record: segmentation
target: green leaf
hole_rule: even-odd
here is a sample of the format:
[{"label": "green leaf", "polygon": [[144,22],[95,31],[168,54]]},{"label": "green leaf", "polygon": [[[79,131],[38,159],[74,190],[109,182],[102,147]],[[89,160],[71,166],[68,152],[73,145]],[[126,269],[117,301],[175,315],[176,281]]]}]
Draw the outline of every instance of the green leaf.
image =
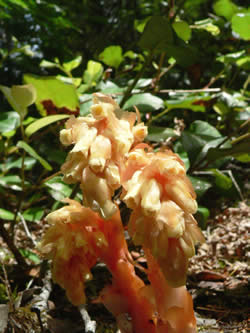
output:
[{"label": "green leaf", "polygon": [[[41,77],[33,75],[25,74],[24,77],[24,81],[32,84],[35,86],[37,93],[36,105],[38,109],[43,116],[47,115],[47,111],[43,104],[44,101],[52,101],[53,105],[57,108],[65,108],[70,112],[76,112],[79,108],[79,104],[78,97],[75,86],[71,84],[67,84],[56,78],[52,76]],[[62,113],[65,113],[65,109],[63,111]]]},{"label": "green leaf", "polygon": [[[13,159],[12,157],[5,159],[4,163],[0,164],[0,169],[4,172],[5,172],[14,168],[19,168],[19,170],[22,166],[22,157],[19,158],[14,160]],[[36,161],[37,160],[31,157],[25,157],[24,162],[25,171],[26,170],[31,170],[34,165],[35,165]]]},{"label": "green leaf", "polygon": [[89,86],[95,86],[97,82],[101,79],[103,71],[103,67],[101,63],[90,60],[87,64],[87,68],[84,73],[84,82]]},{"label": "green leaf", "polygon": [[207,220],[209,217],[210,216],[210,212],[208,208],[204,207],[199,205],[198,208],[197,212],[194,216],[197,221],[200,228],[204,230],[206,229],[206,224]]},{"label": "green leaf", "polygon": [[211,140],[218,138],[222,137],[221,136],[220,132],[213,126],[208,123],[204,121],[196,120],[198,121],[194,121],[190,126],[189,131],[197,135],[206,141]]},{"label": "green leaf", "polygon": [[191,37],[191,33],[192,33],[190,28],[187,22],[183,21],[176,21],[178,22],[174,22],[172,26],[176,33],[178,37],[185,41],[185,42],[189,40]]},{"label": "green leaf", "polygon": [[186,171],[187,170],[188,170],[190,166],[190,163],[187,152],[185,150],[181,141],[179,140],[174,143],[174,152],[179,155],[179,156],[184,163]]},{"label": "green leaf", "polygon": [[220,30],[218,26],[213,23],[215,21],[209,18],[204,20],[196,21],[192,28],[195,29],[205,30],[210,33],[214,36],[216,36],[220,34]]},{"label": "green leaf", "polygon": [[232,18],[232,30],[239,35],[242,39],[246,40],[250,40],[250,13],[237,13],[239,14],[235,14]]},{"label": "green leaf", "polygon": [[10,220],[14,220],[15,214],[5,209],[1,208],[0,209],[0,219],[12,221]]},{"label": "green leaf", "polygon": [[229,190],[232,186],[233,184],[231,178],[222,173],[220,170],[216,169],[211,169],[215,177],[215,185],[224,190]]},{"label": "green leaf", "polygon": [[80,65],[82,61],[82,57],[81,56],[77,56],[76,58],[68,62],[63,63],[63,67],[67,72],[71,72],[72,70],[76,68]]},{"label": "green leaf", "polygon": [[45,60],[42,60],[40,64],[40,67],[47,68],[56,68],[54,67],[58,68],[60,66],[56,63]]},{"label": "green leaf", "polygon": [[36,264],[39,264],[41,261],[38,255],[31,251],[27,249],[19,249],[19,250],[23,257],[24,257],[32,261]]},{"label": "green leaf", "polygon": [[196,112],[202,112],[206,111],[206,107],[207,101],[208,101],[212,98],[209,96],[192,96],[180,95],[182,96],[177,95],[176,98],[178,99],[170,99],[165,103],[169,110],[176,109],[189,109]]},{"label": "green leaf", "polygon": [[203,179],[198,177],[189,176],[188,178],[189,178],[191,182],[198,197],[199,198],[201,198],[205,193],[208,189],[212,187],[212,184],[206,180]]},{"label": "green leaf", "polygon": [[85,116],[90,113],[90,107],[91,107],[93,103],[92,98],[93,97],[92,94],[85,94],[80,96],[80,114],[81,116]]},{"label": "green leaf", "polygon": [[176,137],[178,136],[175,131],[171,128],[161,127],[153,126],[148,127],[149,133],[146,139],[150,141],[159,142],[164,141],[170,137]]},{"label": "green leaf", "polygon": [[198,154],[199,154],[206,142],[206,141],[201,138],[197,135],[191,133],[187,131],[183,131],[181,137],[181,141],[184,148],[187,153],[191,164],[193,164],[196,159]]},{"label": "green leaf", "polygon": [[44,184],[48,189],[50,194],[55,200],[60,201],[64,199],[65,198],[69,197],[72,191],[71,187],[67,184],[63,182],[62,177],[56,176],[48,181]]},{"label": "green leaf", "polygon": [[20,85],[12,86],[11,88],[4,86],[0,86],[0,90],[3,92],[9,103],[20,116],[23,120],[27,113],[27,107],[35,102],[36,98],[36,91],[33,85],[31,84],[27,84],[25,85]]},{"label": "green leaf", "polygon": [[248,140],[245,140],[228,148],[221,148],[217,149],[217,148],[210,148],[207,154],[207,159],[210,161],[214,161],[220,158],[231,156],[236,157],[240,156],[243,154],[249,153],[250,142],[249,138]]},{"label": "green leaf", "polygon": [[168,20],[168,19],[163,16],[153,16],[147,23],[145,27],[141,37],[139,41],[139,46],[143,49],[149,50],[152,51],[156,51],[159,49],[159,45],[163,43],[167,45],[172,43],[173,41],[173,33],[171,25]]},{"label": "green leaf", "polygon": [[109,66],[114,67],[117,69],[122,61],[123,61],[122,48],[119,46],[112,45],[104,49],[104,51],[99,55],[99,59]]},{"label": "green leaf", "polygon": [[28,137],[30,136],[42,128],[60,120],[62,120],[70,117],[68,116],[70,115],[65,115],[61,114],[63,115],[53,115],[42,118],[34,122],[25,129],[25,133]]},{"label": "green leaf", "polygon": [[245,55],[246,51],[245,50],[241,50],[241,51],[225,54],[225,55],[217,57],[216,60],[223,63],[237,63],[235,62],[241,58],[241,57]]},{"label": "green leaf", "polygon": [[213,8],[215,12],[218,16],[222,16],[226,18],[228,21],[231,20],[232,16],[239,11],[238,6],[234,4],[231,0],[218,0],[213,6]]},{"label": "green leaf", "polygon": [[140,94],[136,94],[129,98],[125,104],[123,108],[126,109],[132,110],[134,106],[138,107],[139,111],[142,112],[150,112],[158,110],[162,108],[164,108],[164,103],[162,99],[149,93],[144,93]]},{"label": "green leaf", "polygon": [[0,112],[0,133],[10,132],[10,131],[14,130],[20,126],[20,115],[16,112],[12,111],[10,112]]},{"label": "green leaf", "polygon": [[44,208],[38,207],[33,207],[26,209],[22,214],[25,220],[32,222],[39,222],[44,214]]},{"label": "green leaf", "polygon": [[52,169],[52,166],[44,159],[38,154],[36,152],[32,147],[25,142],[24,141],[20,141],[17,143],[17,147],[24,149],[29,155],[33,157],[40,162],[43,166],[43,167],[49,171],[53,170]]},{"label": "green leaf", "polygon": [[[22,191],[22,187],[20,186],[22,182],[20,177],[16,175],[8,175],[6,176],[0,176],[0,185],[4,187],[4,188],[11,189],[17,191]],[[27,185],[27,182],[26,183]]]}]

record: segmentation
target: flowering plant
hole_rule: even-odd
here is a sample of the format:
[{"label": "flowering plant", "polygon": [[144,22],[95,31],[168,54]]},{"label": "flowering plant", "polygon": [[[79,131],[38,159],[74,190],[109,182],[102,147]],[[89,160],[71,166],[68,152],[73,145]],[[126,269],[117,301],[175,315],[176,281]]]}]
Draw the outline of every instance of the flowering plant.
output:
[{"label": "flowering plant", "polygon": [[[51,226],[46,233],[41,244],[41,250],[52,262],[53,279],[64,288],[70,301],[76,305],[85,303],[84,283],[92,278],[91,269],[98,261],[104,262],[112,275],[112,283],[103,289],[98,299],[116,318],[121,333],[189,333],[196,332],[196,324],[191,297],[185,287],[185,281],[189,258],[194,255],[194,244],[204,241],[193,215],[197,209],[193,188],[186,175],[183,163],[178,156],[170,151],[155,152],[151,147],[143,142],[148,129],[140,120],[139,113],[127,112],[121,110],[114,100],[108,96],[96,92],[93,97],[93,105],[89,116],[76,118],[72,116],[66,123],[66,128],[60,132],[60,141],[67,146],[74,145],[61,169],[66,183],[80,183],[83,196],[83,205],[76,201],[67,199],[68,205],[47,215],[47,219]],[[142,246],[147,262],[146,273],[150,284],[146,285],[135,273],[134,263],[127,246],[117,201],[113,200],[115,191],[122,188],[120,198],[132,211],[128,226],[128,231],[135,244]]]}]

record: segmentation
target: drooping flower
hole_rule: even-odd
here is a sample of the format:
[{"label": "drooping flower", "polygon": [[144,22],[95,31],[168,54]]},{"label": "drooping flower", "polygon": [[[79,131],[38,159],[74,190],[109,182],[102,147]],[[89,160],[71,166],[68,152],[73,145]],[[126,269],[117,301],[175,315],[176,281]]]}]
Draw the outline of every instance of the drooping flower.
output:
[{"label": "drooping flower", "polygon": [[47,216],[47,220],[51,225],[44,237],[40,246],[41,251],[47,258],[52,259],[52,278],[63,288],[64,288],[69,299],[73,304],[77,305],[85,303],[84,283],[92,278],[90,270],[95,264],[100,255],[100,251],[108,246],[107,240],[101,230],[101,225],[103,222],[99,216],[88,208],[83,207],[79,202],[67,199],[69,205],[51,213]]},{"label": "drooping flower", "polygon": [[154,152],[146,145],[140,145],[129,153],[127,158],[126,167],[123,173],[123,200],[129,208],[133,209],[128,228],[131,235],[136,245],[142,245],[150,250],[156,259],[169,283],[176,287],[185,284],[186,273],[188,264],[188,258],[194,255],[194,247],[197,242],[203,242],[203,237],[192,214],[196,212],[197,208],[197,204],[195,200],[195,194],[191,184],[186,175],[184,165],[178,156],[170,151],[160,152]]},{"label": "drooping flower", "polygon": [[80,182],[83,193],[85,205],[98,212],[102,217],[107,218],[111,217],[117,209],[116,205],[111,200],[114,190],[120,187],[120,175],[122,166],[124,159],[133,145],[142,141],[147,133],[147,129],[142,122],[135,125],[136,117],[136,113],[122,111],[113,99],[100,93],[95,93],[93,99],[93,105],[89,116],[75,118],[73,115],[66,123],[66,128],[60,132],[60,140],[65,146],[74,145],[61,169],[64,175],[64,181],[68,183],[73,183]]}]

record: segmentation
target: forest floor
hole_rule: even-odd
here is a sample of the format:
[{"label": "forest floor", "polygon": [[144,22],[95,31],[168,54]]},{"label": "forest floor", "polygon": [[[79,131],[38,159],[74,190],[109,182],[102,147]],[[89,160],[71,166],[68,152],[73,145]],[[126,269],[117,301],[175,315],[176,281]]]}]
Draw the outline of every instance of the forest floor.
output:
[{"label": "forest floor", "polygon": [[[192,295],[197,319],[198,332],[215,333],[247,333],[249,324],[250,285],[249,272],[250,248],[249,236],[250,228],[250,208],[242,201],[237,207],[228,208],[216,214],[214,218],[209,220],[207,229],[203,232],[207,241],[197,249],[197,254],[191,261],[189,271],[187,287]],[[69,333],[82,333],[86,332],[107,333],[118,332],[112,315],[100,304],[89,303],[85,308],[78,308],[73,306],[68,302],[62,289],[51,282],[50,272],[47,261],[43,261],[29,269],[18,266],[6,245],[0,238],[0,262],[3,269],[0,274],[0,333]],[[46,223],[38,225],[34,224],[28,236],[22,224],[18,227],[16,243],[17,247],[28,248],[35,253],[35,245],[41,237],[47,227]],[[98,265],[95,269],[95,277],[87,287],[87,294],[91,297],[97,294],[110,279],[110,275],[104,266]]]}]

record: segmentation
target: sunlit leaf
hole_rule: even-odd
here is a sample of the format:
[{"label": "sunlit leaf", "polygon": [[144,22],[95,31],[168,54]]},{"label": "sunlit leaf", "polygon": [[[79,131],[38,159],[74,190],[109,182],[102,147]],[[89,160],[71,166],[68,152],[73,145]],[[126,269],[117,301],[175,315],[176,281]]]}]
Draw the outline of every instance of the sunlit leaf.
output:
[{"label": "sunlit leaf", "polygon": [[219,0],[214,3],[213,8],[215,12],[218,16],[222,16],[226,18],[227,20],[231,20],[232,16],[237,12],[238,12],[238,6],[234,4],[231,0]]},{"label": "sunlit leaf", "polygon": [[206,106],[208,101],[212,99],[211,98],[210,96],[187,96],[183,95],[181,96],[177,95],[175,99],[170,99],[166,101],[166,106],[167,106],[169,110],[174,109],[189,109],[196,112],[203,112],[206,110]]},{"label": "sunlit leaf", "polygon": [[113,46],[106,47],[103,52],[99,55],[99,59],[109,66],[114,67],[117,69],[123,60],[122,50],[123,49],[119,46],[111,45]]},{"label": "sunlit leaf", "polygon": [[39,76],[24,74],[24,82],[31,83],[35,86],[37,93],[36,105],[38,109],[43,116],[47,114],[46,110],[43,104],[44,101],[52,101],[54,105],[58,108],[66,108],[70,112],[75,112],[79,107],[78,94],[77,96],[76,88],[71,84],[66,84],[52,76],[40,77]]},{"label": "sunlit leaf", "polygon": [[213,23],[215,21],[209,18],[204,20],[196,21],[192,28],[195,29],[205,30],[215,36],[219,35],[220,34],[220,30],[218,26]]},{"label": "sunlit leaf", "polygon": [[32,104],[33,104],[36,99],[36,91],[33,85],[31,84],[27,84],[25,85],[20,85],[12,86],[11,88],[4,86],[0,86],[0,90],[3,92],[9,103],[20,116],[23,120],[27,113],[27,107]]},{"label": "sunlit leaf", "polygon": [[63,115],[53,115],[44,117],[34,122],[25,129],[25,133],[28,137],[30,136],[42,128],[49,125],[53,123],[64,119],[69,118],[69,115],[65,115],[61,114]]},{"label": "sunlit leaf", "polygon": [[29,155],[33,157],[40,162],[43,166],[43,167],[49,171],[53,170],[52,169],[51,165],[36,152],[30,145],[23,141],[19,141],[17,144],[17,147],[24,149]]},{"label": "sunlit leaf", "polygon": [[194,121],[190,126],[189,131],[197,135],[206,141],[211,140],[218,138],[219,138],[222,136],[218,130],[213,126],[208,123],[208,122],[197,120],[198,121]]},{"label": "sunlit leaf", "polygon": [[84,73],[84,81],[87,85],[92,86],[96,85],[96,84],[100,79],[102,75],[103,71],[103,67],[101,63],[91,60],[87,62],[87,68]]},{"label": "sunlit leaf", "polygon": [[77,56],[76,58],[68,62],[63,63],[63,66],[66,71],[70,72],[74,69],[78,67],[81,63],[82,62],[82,58],[81,56]]},{"label": "sunlit leaf", "polygon": [[7,209],[0,208],[0,219],[7,220],[14,220],[14,218],[15,214],[10,211],[6,210]]},{"label": "sunlit leaf", "polygon": [[238,34],[242,39],[246,40],[250,40],[250,13],[237,13],[239,14],[235,14],[232,18],[232,30]]}]

